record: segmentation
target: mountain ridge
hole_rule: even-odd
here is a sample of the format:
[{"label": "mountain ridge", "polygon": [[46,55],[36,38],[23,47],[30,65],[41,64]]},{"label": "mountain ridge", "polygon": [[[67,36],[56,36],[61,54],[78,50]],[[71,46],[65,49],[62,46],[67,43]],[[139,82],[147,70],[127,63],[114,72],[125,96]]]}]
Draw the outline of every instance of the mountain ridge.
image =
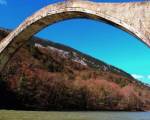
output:
[{"label": "mountain ridge", "polygon": [[[105,62],[98,60],[70,47],[49,41],[46,41],[40,38],[32,37],[29,42],[21,47],[15,54],[8,63],[2,74],[0,74],[0,108],[11,109],[36,110],[116,110],[141,111],[150,109],[150,88],[145,86],[142,82],[140,82],[135,79],[130,75],[122,70],[107,64]],[[0,40],[8,35],[11,30],[3,29],[0,32]]]},{"label": "mountain ridge", "polygon": [[[130,74],[118,68],[104,62],[98,59],[86,54],[79,51],[71,47],[58,43],[45,39],[42,39],[38,37],[34,37],[30,39],[35,39],[33,40],[37,42],[35,43],[39,43],[45,47],[50,46],[54,47],[58,49],[63,49],[64,51],[68,51],[75,52],[79,54],[80,54],[81,57],[85,57],[84,56],[89,59],[90,62],[90,60],[95,62],[95,64],[102,64],[107,66],[108,69],[109,67],[113,69],[115,71],[123,72],[121,73],[129,77],[133,78]],[[0,33],[7,32],[5,33],[10,33],[8,32],[13,31],[8,29],[2,28],[0,28]]]}]

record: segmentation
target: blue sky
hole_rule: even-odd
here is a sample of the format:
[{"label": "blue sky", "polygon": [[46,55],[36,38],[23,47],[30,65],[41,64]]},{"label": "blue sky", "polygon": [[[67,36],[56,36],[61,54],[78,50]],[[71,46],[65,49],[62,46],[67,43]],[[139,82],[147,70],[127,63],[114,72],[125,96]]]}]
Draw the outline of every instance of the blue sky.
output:
[{"label": "blue sky", "polygon": [[[73,19],[64,21],[54,24],[43,30],[36,35],[43,38],[49,39],[55,42],[62,43],[70,46],[90,55],[122,69],[131,74],[142,81],[150,84],[150,49],[136,38],[125,32],[119,29],[104,23],[99,22],[91,20],[83,19]],[[30,0],[0,0],[0,27],[3,27],[13,29],[17,27],[23,20],[41,8],[49,4],[50,4],[64,0],[38,0],[34,1]],[[140,0],[92,0],[98,2],[126,2],[130,1],[131,2],[138,1]]]}]

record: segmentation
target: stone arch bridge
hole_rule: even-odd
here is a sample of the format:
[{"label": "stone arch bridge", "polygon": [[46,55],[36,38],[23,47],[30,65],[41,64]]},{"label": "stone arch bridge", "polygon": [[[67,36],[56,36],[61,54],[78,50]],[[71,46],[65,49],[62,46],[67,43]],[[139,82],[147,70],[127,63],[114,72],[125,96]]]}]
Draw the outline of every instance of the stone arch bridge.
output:
[{"label": "stone arch bridge", "polygon": [[150,2],[146,2],[120,3],[99,3],[82,0],[69,0],[66,2],[64,2],[52,4],[45,7],[40,10],[28,18],[12,32],[5,38],[0,42],[0,70],[2,73],[2,70],[10,59],[19,48],[33,36],[33,35],[47,26],[57,22],[60,21],[73,18],[87,18],[96,20],[106,22],[109,24],[113,25],[124,30],[129,33],[130,33],[138,38],[147,45],[150,46]]}]

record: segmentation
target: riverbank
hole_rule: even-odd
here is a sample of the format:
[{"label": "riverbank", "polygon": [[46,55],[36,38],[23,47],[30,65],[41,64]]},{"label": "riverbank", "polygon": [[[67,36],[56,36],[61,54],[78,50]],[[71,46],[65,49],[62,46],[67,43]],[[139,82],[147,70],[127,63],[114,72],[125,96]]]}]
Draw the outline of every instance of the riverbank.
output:
[{"label": "riverbank", "polygon": [[89,111],[85,112],[60,112],[50,111],[52,112],[44,111],[24,111],[6,110],[0,110],[0,120],[33,120],[110,120],[111,117],[111,120],[149,120],[150,116],[150,112],[109,112],[93,112]]}]

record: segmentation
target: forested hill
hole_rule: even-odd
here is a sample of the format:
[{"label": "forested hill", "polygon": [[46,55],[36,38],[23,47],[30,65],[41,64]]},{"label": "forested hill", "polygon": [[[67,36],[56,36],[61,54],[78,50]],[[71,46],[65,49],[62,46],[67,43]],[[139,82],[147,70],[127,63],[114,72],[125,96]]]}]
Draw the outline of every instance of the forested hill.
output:
[{"label": "forested hill", "polygon": [[[17,109],[40,110],[150,110],[150,89],[127,73],[122,70],[108,64],[83,53],[70,47],[47,40],[44,40],[36,37],[32,37],[30,41],[26,44],[13,56],[0,76],[0,108],[11,109]],[[6,36],[7,36],[10,31],[6,29],[0,29],[0,40]]]}]

